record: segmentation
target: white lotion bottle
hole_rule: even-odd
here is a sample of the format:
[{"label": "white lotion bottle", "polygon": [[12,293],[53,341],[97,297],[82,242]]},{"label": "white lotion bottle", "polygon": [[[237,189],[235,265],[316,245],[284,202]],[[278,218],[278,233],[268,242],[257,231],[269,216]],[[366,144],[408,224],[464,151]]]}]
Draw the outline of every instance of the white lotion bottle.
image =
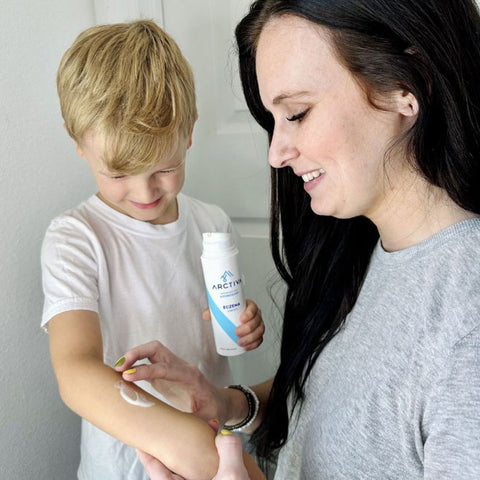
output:
[{"label": "white lotion bottle", "polygon": [[230,233],[208,232],[203,234],[203,251],[201,257],[202,264],[217,353],[224,356],[233,356],[243,354],[246,350],[237,344],[238,339],[235,333],[235,329],[240,323],[239,318],[245,307],[245,301],[243,289],[243,281],[238,260],[239,252]]}]

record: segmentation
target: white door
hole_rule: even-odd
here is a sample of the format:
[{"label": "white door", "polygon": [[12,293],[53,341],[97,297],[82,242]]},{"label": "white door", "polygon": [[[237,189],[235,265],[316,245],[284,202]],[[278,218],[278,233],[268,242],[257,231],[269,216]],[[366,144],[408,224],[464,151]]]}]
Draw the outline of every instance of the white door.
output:
[{"label": "white door", "polygon": [[232,219],[241,237],[239,245],[246,282],[247,296],[255,300],[261,308],[267,328],[264,345],[258,350],[233,359],[232,363],[238,382],[253,383],[266,379],[274,372],[279,344],[279,313],[274,307],[267,291],[274,269],[269,250],[268,239],[269,168],[267,160],[267,141],[265,133],[258,127],[248,112],[240,86],[234,42],[234,29],[237,22],[248,9],[250,0],[94,0],[97,23],[121,22],[141,18],[149,18],[157,22],[176,40],[190,64],[195,75],[199,118],[194,133],[194,143],[187,156],[187,178],[184,190],[187,194],[222,207]]}]

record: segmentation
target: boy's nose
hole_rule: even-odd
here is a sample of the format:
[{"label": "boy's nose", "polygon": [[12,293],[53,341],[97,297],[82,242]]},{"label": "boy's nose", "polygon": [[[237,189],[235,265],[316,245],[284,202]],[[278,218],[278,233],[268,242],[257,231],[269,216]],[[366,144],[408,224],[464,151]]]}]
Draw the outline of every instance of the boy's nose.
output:
[{"label": "boy's nose", "polygon": [[149,204],[156,200],[157,200],[158,194],[156,186],[152,182],[148,181],[140,181],[135,185],[134,194],[136,201],[139,203]]},{"label": "boy's nose", "polygon": [[275,168],[282,168],[288,165],[290,161],[298,157],[299,153],[296,147],[293,146],[292,142],[290,142],[287,136],[279,134],[280,133],[274,131],[274,132],[269,149],[269,156],[268,156],[270,165]]}]

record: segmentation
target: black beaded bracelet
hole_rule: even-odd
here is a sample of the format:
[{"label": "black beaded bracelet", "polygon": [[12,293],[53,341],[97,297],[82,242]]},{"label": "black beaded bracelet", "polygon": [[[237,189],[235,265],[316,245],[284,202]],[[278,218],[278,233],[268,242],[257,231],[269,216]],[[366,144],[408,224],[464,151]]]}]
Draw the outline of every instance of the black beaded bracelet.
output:
[{"label": "black beaded bracelet", "polygon": [[246,428],[251,425],[256,418],[259,410],[259,400],[257,396],[253,390],[246,386],[242,385],[231,385],[225,388],[230,388],[239,390],[243,392],[246,397],[248,405],[248,413],[246,417],[240,422],[234,425],[224,425],[223,428],[227,430],[234,431],[240,431]]}]

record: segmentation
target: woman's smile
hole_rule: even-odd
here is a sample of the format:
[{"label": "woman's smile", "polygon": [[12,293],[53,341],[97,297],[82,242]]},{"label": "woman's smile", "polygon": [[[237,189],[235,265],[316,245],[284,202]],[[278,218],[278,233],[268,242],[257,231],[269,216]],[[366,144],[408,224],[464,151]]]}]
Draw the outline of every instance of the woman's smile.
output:
[{"label": "woman's smile", "polygon": [[304,188],[306,192],[310,191],[314,188],[322,181],[322,177],[323,177],[325,173],[324,169],[321,168],[301,175],[301,177],[304,182]]}]

